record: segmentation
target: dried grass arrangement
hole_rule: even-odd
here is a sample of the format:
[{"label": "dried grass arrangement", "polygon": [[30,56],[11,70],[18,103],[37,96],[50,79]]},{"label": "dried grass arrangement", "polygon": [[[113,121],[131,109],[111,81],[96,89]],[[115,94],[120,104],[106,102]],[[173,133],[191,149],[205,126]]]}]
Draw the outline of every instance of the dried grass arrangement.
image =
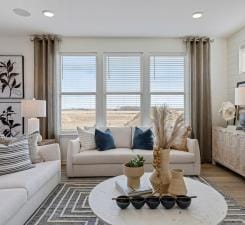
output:
[{"label": "dried grass arrangement", "polygon": [[180,129],[184,124],[184,119],[183,114],[180,114],[174,122],[173,129],[169,133],[169,126],[171,126],[169,116],[170,118],[171,113],[167,106],[161,107],[153,107],[153,121],[155,137],[155,144],[153,154],[153,166],[155,170],[151,176],[150,180],[154,190],[154,194],[157,193],[161,195],[167,193],[169,185],[171,178],[171,174],[169,170],[169,157],[170,147],[173,142],[178,136]]},{"label": "dried grass arrangement", "polygon": [[167,106],[163,106],[161,107],[153,107],[153,123],[156,140],[155,144],[157,148],[168,149],[169,149],[175,138],[177,138],[180,129],[184,124],[184,120],[183,113],[178,116],[174,123],[173,128],[169,133],[169,128],[170,124],[169,119],[171,113]]}]

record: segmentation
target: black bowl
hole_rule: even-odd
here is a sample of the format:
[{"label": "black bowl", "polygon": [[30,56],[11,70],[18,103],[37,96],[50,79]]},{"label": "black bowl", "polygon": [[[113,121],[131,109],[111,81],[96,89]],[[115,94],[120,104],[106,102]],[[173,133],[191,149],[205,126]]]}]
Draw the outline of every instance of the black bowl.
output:
[{"label": "black bowl", "polygon": [[165,209],[170,209],[174,207],[176,201],[174,197],[170,196],[164,196],[159,200],[161,200],[161,204],[163,205]]},{"label": "black bowl", "polygon": [[159,206],[160,202],[160,198],[155,196],[150,196],[146,198],[146,202],[150,209],[155,209]]},{"label": "black bowl", "polygon": [[116,200],[117,205],[122,209],[126,209],[129,205],[130,204],[130,200],[128,196],[118,196]]},{"label": "black bowl", "polygon": [[181,195],[182,196],[177,196],[177,197],[176,201],[178,206],[182,209],[185,209],[189,207],[191,203],[191,198],[187,196]]},{"label": "black bowl", "polygon": [[145,198],[141,196],[134,196],[135,197],[132,197],[131,201],[132,205],[136,208],[134,209],[140,209],[144,206],[145,202]]}]

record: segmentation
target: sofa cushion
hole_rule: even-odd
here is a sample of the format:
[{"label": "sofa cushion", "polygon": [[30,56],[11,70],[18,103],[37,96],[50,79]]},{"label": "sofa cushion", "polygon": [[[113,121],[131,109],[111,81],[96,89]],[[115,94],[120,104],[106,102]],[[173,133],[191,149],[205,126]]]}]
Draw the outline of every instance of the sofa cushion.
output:
[{"label": "sofa cushion", "polygon": [[[175,164],[180,164],[191,163],[195,162],[195,157],[194,153],[187,152],[175,150],[172,149],[170,152],[170,163]],[[137,154],[143,156],[146,161],[145,163],[152,163],[153,157],[153,151],[148,151],[137,149],[133,149],[135,150],[132,150],[134,154]]]},{"label": "sofa cushion", "polygon": [[102,151],[114,149],[116,148],[112,134],[110,130],[111,129],[106,129],[104,132],[97,129],[95,129],[95,136],[96,148],[100,151]]},{"label": "sofa cushion", "polygon": [[8,223],[6,222],[15,215],[26,202],[27,200],[27,193],[25,189],[23,188],[13,188],[9,189],[0,189],[0,225],[4,225]]},{"label": "sofa cushion", "polygon": [[96,148],[95,137],[94,131],[90,132],[89,130],[85,130],[79,127],[77,127],[77,130],[80,143],[81,147],[80,151],[92,150]]},{"label": "sofa cushion", "polygon": [[135,127],[134,135],[133,140],[133,147],[131,148],[136,149],[153,150],[153,145],[154,143],[153,138],[153,134],[151,130],[152,129],[148,129],[144,131],[137,127]]},{"label": "sofa cushion", "polygon": [[29,153],[29,149],[28,138],[24,136],[14,142],[12,142],[7,145],[0,145],[0,176],[3,175],[20,171],[27,170],[34,167],[31,163],[30,155]]},{"label": "sofa cushion", "polygon": [[111,130],[114,140],[117,149],[118,148],[131,148],[132,144],[132,131],[131,127],[109,127],[110,131]]},{"label": "sofa cushion", "polygon": [[[81,165],[102,164],[122,164],[127,162],[136,156],[137,154],[143,156],[146,161],[145,163],[150,164],[152,163],[153,157],[153,151],[151,150],[145,151],[147,150],[133,149],[133,150],[126,148],[117,148],[115,149],[101,152],[97,150],[93,150],[81,152],[73,156],[73,164],[76,165]],[[195,162],[195,157],[194,153],[175,150],[171,150],[170,155],[170,163],[175,164],[180,164],[191,163]]]},{"label": "sofa cushion", "polygon": [[12,188],[22,188],[26,189],[28,198],[29,199],[58,172],[60,167],[60,161],[49,161],[47,162],[37,163],[35,167],[31,169],[6,175],[0,176],[0,191],[1,189]]},{"label": "sofa cushion", "polygon": [[81,152],[73,156],[73,164],[79,165],[80,164],[86,165],[91,164],[122,164],[127,162],[132,159],[135,155],[133,153],[131,149],[127,148],[116,148],[116,149],[105,151],[92,150],[88,151]]}]

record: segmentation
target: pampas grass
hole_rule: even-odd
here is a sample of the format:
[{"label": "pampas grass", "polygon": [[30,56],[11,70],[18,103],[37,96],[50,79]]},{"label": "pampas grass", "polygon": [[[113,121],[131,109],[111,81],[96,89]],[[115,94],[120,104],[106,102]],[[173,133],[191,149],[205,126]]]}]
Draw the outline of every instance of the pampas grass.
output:
[{"label": "pampas grass", "polygon": [[156,147],[162,149],[169,149],[174,141],[178,136],[179,131],[180,129],[184,124],[184,119],[183,114],[180,114],[175,121],[173,127],[173,128],[170,133],[169,130],[169,125],[170,127],[169,121],[170,111],[167,106],[163,106],[159,107],[153,107],[153,121],[154,129],[156,140]]}]

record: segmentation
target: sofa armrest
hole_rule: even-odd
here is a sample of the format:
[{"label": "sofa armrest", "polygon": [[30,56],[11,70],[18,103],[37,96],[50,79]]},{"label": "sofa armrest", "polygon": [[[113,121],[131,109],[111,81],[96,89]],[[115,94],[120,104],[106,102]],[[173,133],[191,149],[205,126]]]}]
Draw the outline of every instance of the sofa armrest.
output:
[{"label": "sofa armrest", "polygon": [[73,155],[74,155],[80,152],[80,143],[78,138],[74,140],[71,140],[68,142],[67,155],[66,165],[67,169],[67,175],[68,177],[72,177],[73,175]]},{"label": "sofa armrest", "polygon": [[200,151],[199,144],[197,139],[192,139],[188,138],[187,140],[187,144],[188,150],[189,152],[194,153],[195,157],[195,164],[197,175],[201,174],[200,173],[201,162],[200,157]]},{"label": "sofa armrest", "polygon": [[50,161],[61,160],[59,144],[55,143],[55,144],[44,145],[42,146],[38,146],[38,153],[43,160],[46,161]]}]

